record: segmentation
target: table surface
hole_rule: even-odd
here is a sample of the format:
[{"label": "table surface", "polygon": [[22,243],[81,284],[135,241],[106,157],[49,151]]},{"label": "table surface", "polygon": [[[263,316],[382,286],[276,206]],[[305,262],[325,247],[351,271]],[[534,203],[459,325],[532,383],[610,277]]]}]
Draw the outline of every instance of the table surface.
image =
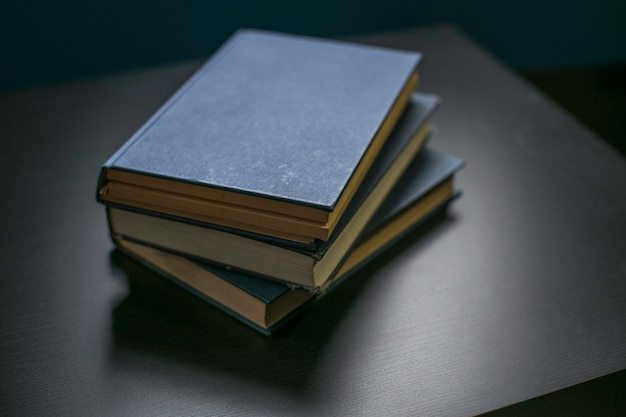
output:
[{"label": "table surface", "polygon": [[[444,218],[403,241],[392,252],[321,300],[273,338],[264,338],[114,252],[108,237],[104,209],[95,203],[95,188],[100,166],[200,64],[194,61],[37,90],[0,95],[2,185],[0,269],[0,414],[5,415],[377,415],[474,415],[525,402],[545,394],[612,375],[622,376],[602,386],[611,392],[603,406],[612,412],[624,406],[626,355],[626,161],[565,112],[454,28],[444,26],[362,37],[360,41],[423,51],[420,90],[439,94],[444,102],[433,121],[437,128],[431,146],[466,159],[467,165],[457,180],[464,193]],[[554,411],[570,402],[566,397],[547,407]]]}]

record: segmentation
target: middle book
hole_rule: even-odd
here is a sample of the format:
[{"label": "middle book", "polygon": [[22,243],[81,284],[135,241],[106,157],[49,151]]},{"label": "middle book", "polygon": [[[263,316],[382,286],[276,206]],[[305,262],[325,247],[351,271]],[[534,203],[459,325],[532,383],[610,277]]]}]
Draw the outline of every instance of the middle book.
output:
[{"label": "middle book", "polygon": [[159,216],[135,210],[107,207],[109,224],[113,237],[133,241],[270,279],[281,281],[316,292],[322,291],[341,265],[357,240],[359,236],[404,171],[422,148],[429,134],[429,121],[440,102],[436,96],[414,92],[406,109],[368,171],[341,219],[328,240],[303,243],[242,231],[237,232],[220,226]]}]

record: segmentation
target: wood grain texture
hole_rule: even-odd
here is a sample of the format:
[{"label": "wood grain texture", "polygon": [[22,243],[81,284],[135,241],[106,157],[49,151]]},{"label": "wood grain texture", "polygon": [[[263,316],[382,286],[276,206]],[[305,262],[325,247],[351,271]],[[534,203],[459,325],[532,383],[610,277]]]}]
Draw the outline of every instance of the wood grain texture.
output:
[{"label": "wood grain texture", "polygon": [[[623,216],[626,211],[626,162],[586,129],[453,28],[439,27],[362,39],[369,42],[417,49],[424,53],[421,90],[439,94],[445,99],[433,122],[439,126],[431,145],[468,161],[458,180],[464,194],[447,216],[420,233],[411,235],[390,255],[338,289],[273,338],[263,338],[173,286],[158,280],[128,259],[111,252],[103,209],[94,202],[99,165],[144,121],[195,68],[195,62],[48,89],[0,96],[2,188],[5,192],[0,219],[2,241],[0,285],[0,415],[236,415],[240,416],[347,415],[472,415],[498,409],[615,372],[626,368],[626,274]],[[624,407],[618,377],[612,410]]]}]

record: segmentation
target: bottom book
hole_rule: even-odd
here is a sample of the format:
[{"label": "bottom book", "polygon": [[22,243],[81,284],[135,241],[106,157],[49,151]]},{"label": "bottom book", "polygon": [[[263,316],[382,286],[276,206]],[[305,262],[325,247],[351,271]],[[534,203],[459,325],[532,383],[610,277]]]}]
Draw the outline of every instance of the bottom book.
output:
[{"label": "bottom book", "polygon": [[317,298],[321,297],[389,248],[400,239],[416,229],[432,216],[443,211],[458,194],[454,189],[453,176],[463,165],[463,160],[425,148],[418,156],[397,184],[364,232],[358,243],[348,255],[325,293],[317,294],[280,283],[197,261],[193,259],[122,239],[114,239],[116,246],[123,252],[170,280],[260,332],[269,335]]}]

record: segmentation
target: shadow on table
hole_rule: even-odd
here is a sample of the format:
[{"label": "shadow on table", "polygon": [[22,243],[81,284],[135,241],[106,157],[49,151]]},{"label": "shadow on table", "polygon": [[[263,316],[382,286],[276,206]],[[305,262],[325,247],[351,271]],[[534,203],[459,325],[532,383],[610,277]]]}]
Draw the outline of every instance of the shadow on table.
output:
[{"label": "shadow on table", "polygon": [[396,243],[387,251],[333,290],[269,337],[263,336],[155,273],[116,249],[110,253],[111,266],[126,276],[130,293],[112,310],[112,327],[114,339],[114,352],[138,352],[143,356],[157,357],[175,362],[191,363],[195,366],[224,371],[231,375],[275,385],[291,393],[306,392],[311,377],[342,319],[379,269],[409,246],[425,245],[455,222],[452,216],[442,213]]}]

